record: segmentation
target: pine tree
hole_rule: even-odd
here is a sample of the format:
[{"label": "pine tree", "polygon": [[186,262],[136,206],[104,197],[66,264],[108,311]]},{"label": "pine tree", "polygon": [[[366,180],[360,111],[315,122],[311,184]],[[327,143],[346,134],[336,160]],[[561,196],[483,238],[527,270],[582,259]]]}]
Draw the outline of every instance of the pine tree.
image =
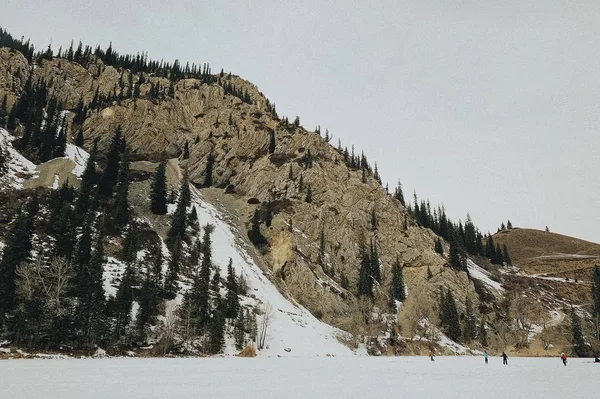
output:
[{"label": "pine tree", "polygon": [[496,264],[501,265],[503,265],[504,261],[504,260],[501,248],[500,248],[499,244],[496,244],[496,251],[495,249],[496,257]]},{"label": "pine tree", "polygon": [[479,330],[478,335],[479,333],[479,340],[481,344],[483,347],[487,347],[488,343],[487,332],[485,327],[485,323],[483,319],[481,319]]},{"label": "pine tree", "polygon": [[120,283],[116,296],[114,305],[115,309],[115,314],[114,337],[118,340],[126,333],[131,321],[131,310],[133,302],[133,291],[132,287],[133,283],[133,271],[130,264],[126,268]]},{"label": "pine tree", "polygon": [[503,244],[503,258],[504,262],[508,265],[512,265],[512,261],[509,254],[508,249],[506,244]]},{"label": "pine tree", "polygon": [[305,202],[310,203],[312,203],[312,189],[310,185],[307,188],[307,192],[305,198]]},{"label": "pine tree", "polygon": [[508,220],[507,224],[506,228],[507,226],[507,230],[508,228],[509,230],[513,228],[513,226],[510,220]]},{"label": "pine tree", "polygon": [[182,240],[178,239],[174,242],[171,253],[171,257],[168,263],[167,274],[165,278],[164,289],[164,297],[170,300],[175,299],[179,289],[178,280],[180,265],[179,266],[182,251],[181,246],[181,241]]},{"label": "pine tree", "polygon": [[592,303],[594,311],[596,315],[600,315],[600,266],[595,265],[593,270],[592,293]]},{"label": "pine tree", "polygon": [[395,309],[395,300],[402,302],[406,299],[405,285],[404,283],[402,269],[398,257],[396,261],[392,267],[392,279],[390,287],[390,297],[392,308]]},{"label": "pine tree", "polygon": [[176,239],[183,239],[185,234],[187,223],[187,208],[190,203],[190,193],[189,184],[186,171],[182,180],[176,209],[173,215],[171,223],[171,227],[168,233],[166,242],[168,246],[172,246]]},{"label": "pine tree", "polygon": [[322,227],[320,231],[319,238],[319,249],[317,257],[317,262],[323,269],[326,274],[327,274],[325,261],[325,239],[324,228]]},{"label": "pine tree", "polygon": [[213,184],[213,168],[215,160],[212,150],[208,155],[207,157],[205,169],[205,175],[204,186],[207,187],[211,187]]},{"label": "pine tree", "polygon": [[373,279],[371,275],[371,262],[368,251],[363,248],[361,255],[361,260],[359,274],[358,288],[358,292],[359,296],[366,296],[373,297]]},{"label": "pine tree", "polygon": [[154,173],[153,178],[151,185],[151,206],[150,208],[153,214],[163,215],[167,213],[167,204],[166,171],[166,161],[164,160],[159,163],[159,164]]},{"label": "pine tree", "polygon": [[83,148],[84,142],[83,129],[81,128],[79,129],[78,129],[74,144],[79,147]]},{"label": "pine tree", "polygon": [[237,350],[242,350],[245,345],[245,323],[244,312],[243,308],[240,308],[234,326],[234,333],[235,345]]},{"label": "pine tree", "polygon": [[79,192],[75,208],[75,217],[80,221],[82,221],[88,211],[90,206],[91,194],[96,178],[95,164],[97,151],[97,141],[94,141],[85,169],[82,175]]},{"label": "pine tree", "polygon": [[369,258],[371,265],[370,269],[370,273],[375,282],[381,283],[381,277],[380,262],[377,245],[371,241],[370,246],[370,254]]},{"label": "pine tree", "polygon": [[464,264],[461,258],[459,250],[458,244],[455,238],[453,237],[450,242],[449,261],[449,266],[457,270],[465,270]]},{"label": "pine tree", "polygon": [[240,306],[238,294],[238,288],[235,274],[233,268],[232,264],[232,260],[230,257],[229,262],[227,269],[227,285],[226,283],[227,292],[225,302],[225,317],[232,319],[236,317],[238,313]]},{"label": "pine tree", "polygon": [[225,327],[226,321],[224,315],[223,306],[223,302],[218,293],[215,299],[216,304],[215,308],[212,313],[212,316],[210,322],[209,331],[208,352],[212,354],[216,354],[221,352],[225,343]]},{"label": "pine tree", "polygon": [[129,153],[128,149],[125,149],[121,157],[116,189],[116,203],[114,221],[114,228],[120,229],[127,225],[130,219],[130,214],[128,198],[129,186]]},{"label": "pine tree", "polygon": [[196,295],[195,299],[198,307],[198,319],[199,325],[203,327],[208,325],[210,320],[210,312],[211,308],[210,303],[209,289],[210,281],[210,273],[212,266],[212,244],[211,235],[215,227],[209,224],[208,224],[204,227],[204,231],[202,243],[202,257],[199,276],[197,276],[196,289],[195,288]]},{"label": "pine tree", "polygon": [[147,269],[140,288],[139,299],[139,308],[136,320],[136,326],[138,333],[138,335],[142,341],[146,341],[147,332],[150,326],[156,323],[158,313],[159,297],[160,292],[153,273],[150,269]]},{"label": "pine tree", "polygon": [[581,321],[579,317],[573,309],[571,315],[571,326],[572,342],[574,354],[580,357],[588,356],[590,348],[585,339],[582,330]]},{"label": "pine tree", "polygon": [[298,189],[298,191],[301,192],[304,190],[303,179],[303,177],[301,173],[299,176]]},{"label": "pine tree", "polygon": [[183,154],[183,158],[184,160],[189,159],[190,155],[189,150],[189,144],[187,140],[186,139],[184,146]]},{"label": "pine tree", "polygon": [[447,294],[443,296],[443,311],[442,324],[445,328],[445,333],[450,339],[454,341],[458,341],[461,335],[461,331],[458,312],[456,306],[456,304],[451,291],[448,288]]},{"label": "pine tree", "polygon": [[268,149],[269,154],[273,154],[275,152],[276,144],[275,133],[272,129],[270,132],[269,144]]},{"label": "pine tree", "polygon": [[55,226],[56,235],[55,236],[56,241],[55,242],[54,252],[56,257],[64,257],[68,260],[70,260],[76,240],[76,234],[73,213],[69,204],[63,203],[59,218]]},{"label": "pine tree", "polygon": [[112,138],[107,158],[106,165],[98,185],[99,192],[103,195],[108,197],[112,196],[113,189],[118,180],[119,170],[119,161],[121,150],[124,146],[124,142],[122,135],[121,127],[119,126],[115,129],[115,133]]},{"label": "pine tree", "polygon": [[435,242],[435,252],[442,256],[444,255],[443,246],[441,241],[438,237]]},{"label": "pine tree", "polygon": [[100,223],[98,235],[95,244],[94,251],[88,264],[84,266],[84,276],[80,290],[82,294],[79,306],[79,312],[82,322],[81,327],[88,343],[92,347],[98,340],[101,337],[104,324],[103,316],[103,312],[105,305],[105,297],[103,285],[104,243],[104,231]]},{"label": "pine tree", "polygon": [[470,342],[475,338],[477,331],[476,319],[472,307],[472,302],[468,296],[465,303],[466,308],[465,315],[465,319],[463,331],[463,338],[464,342]]},{"label": "pine tree", "polygon": [[433,278],[433,275],[429,266],[427,268],[427,280],[431,280],[429,279]]}]

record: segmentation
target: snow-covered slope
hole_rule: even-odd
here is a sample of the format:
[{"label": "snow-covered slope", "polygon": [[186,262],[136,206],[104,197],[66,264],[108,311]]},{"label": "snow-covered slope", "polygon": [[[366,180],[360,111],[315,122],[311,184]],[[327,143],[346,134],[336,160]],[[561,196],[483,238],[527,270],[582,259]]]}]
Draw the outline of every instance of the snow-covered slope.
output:
[{"label": "snow-covered slope", "polygon": [[[258,352],[260,356],[302,356],[353,355],[357,354],[338,341],[338,337],[342,338],[349,337],[347,333],[321,322],[300,305],[294,304],[284,297],[256,264],[248,253],[254,249],[246,245],[243,240],[224,219],[216,208],[203,199],[199,191],[192,187],[192,203],[196,209],[200,225],[212,224],[215,228],[212,238],[213,246],[213,260],[220,268],[220,272],[222,276],[226,275],[229,257],[238,276],[243,274],[249,286],[249,294],[242,303],[271,305],[273,310],[266,342],[266,348]],[[235,349],[229,345],[225,354],[235,354]],[[261,321],[259,316],[259,326]]]},{"label": "snow-covered slope", "polygon": [[471,260],[467,258],[467,266],[469,274],[472,278],[479,280],[485,284],[485,285],[494,289],[501,294],[505,291],[501,284],[491,279],[487,271],[476,264]]},{"label": "snow-covered slope", "polygon": [[0,147],[6,150],[9,156],[8,170],[7,175],[2,178],[3,181],[11,187],[18,189],[22,188],[25,180],[36,173],[36,165],[23,156],[12,147],[12,142],[15,138],[4,129],[0,129]]}]

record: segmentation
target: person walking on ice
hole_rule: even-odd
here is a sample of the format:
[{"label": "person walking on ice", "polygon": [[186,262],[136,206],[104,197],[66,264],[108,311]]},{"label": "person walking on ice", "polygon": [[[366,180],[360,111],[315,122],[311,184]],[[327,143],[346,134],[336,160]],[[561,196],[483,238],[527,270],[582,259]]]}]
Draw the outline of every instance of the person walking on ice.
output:
[{"label": "person walking on ice", "polygon": [[485,352],[484,350],[483,355],[485,362],[486,366],[488,363],[488,354],[486,350]]},{"label": "person walking on ice", "polygon": [[567,356],[564,352],[562,353],[561,353],[560,357],[565,367],[566,365],[567,367]]},{"label": "person walking on ice", "polygon": [[503,365],[508,365],[508,357],[505,352],[504,353],[503,351],[501,356],[503,360]]},{"label": "person walking on ice", "polygon": [[429,356],[431,361],[435,361],[434,359],[434,355],[433,350],[430,350],[429,352]]}]

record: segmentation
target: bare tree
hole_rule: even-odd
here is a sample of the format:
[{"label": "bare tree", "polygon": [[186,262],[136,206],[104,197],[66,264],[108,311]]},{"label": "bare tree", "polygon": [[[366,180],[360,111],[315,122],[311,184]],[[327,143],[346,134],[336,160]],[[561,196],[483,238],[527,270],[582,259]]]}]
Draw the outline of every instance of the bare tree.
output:
[{"label": "bare tree", "polygon": [[159,350],[162,355],[169,353],[173,347],[175,340],[175,334],[177,323],[177,306],[174,302],[170,301],[165,301],[165,315],[162,321],[162,325],[160,327],[160,337]]},{"label": "bare tree", "polygon": [[54,315],[58,315],[62,312],[61,301],[65,298],[70,287],[73,276],[73,270],[69,261],[63,257],[58,257],[53,259],[49,267],[45,266],[41,257],[34,262],[30,263],[23,263],[17,267],[17,285],[18,295],[23,299],[28,300],[32,299],[35,295],[42,295],[48,308]]},{"label": "bare tree", "polygon": [[516,294],[512,299],[510,306],[510,314],[515,322],[516,345],[519,347],[527,347],[529,344],[529,339],[530,335],[533,331],[533,326],[539,323],[543,322],[543,316],[544,312],[542,307],[539,302],[532,300],[525,296]]},{"label": "bare tree", "polygon": [[262,306],[260,310],[261,310],[262,316],[260,320],[260,324],[258,330],[258,349],[261,350],[265,347],[265,343],[268,335],[268,330],[272,320],[274,316],[274,310],[272,305],[269,301]]}]

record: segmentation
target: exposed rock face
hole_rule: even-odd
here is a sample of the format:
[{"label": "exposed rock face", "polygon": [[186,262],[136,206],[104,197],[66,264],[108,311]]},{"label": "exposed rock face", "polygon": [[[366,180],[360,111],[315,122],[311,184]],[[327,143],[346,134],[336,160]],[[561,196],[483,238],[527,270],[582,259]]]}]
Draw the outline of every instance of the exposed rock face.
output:
[{"label": "exposed rock face", "polygon": [[[382,286],[376,288],[374,306],[386,311],[392,264],[397,259],[404,265],[409,299],[432,298],[434,307],[441,286],[451,288],[462,310],[467,294],[476,302],[476,295],[466,273],[457,273],[443,267],[445,260],[434,252],[434,234],[429,230],[418,227],[410,220],[403,206],[370,176],[364,184],[360,171],[351,170],[346,164],[342,153],[330,145],[319,135],[299,127],[286,127],[266,110],[267,100],[255,86],[234,75],[230,82],[249,92],[252,104],[245,103],[237,97],[226,94],[219,84],[204,84],[194,79],[179,80],[174,87],[174,96],[157,101],[144,98],[154,83],[168,88],[169,80],[149,76],[140,88],[141,98],[122,99],[103,109],[90,111],[82,127],[87,148],[98,137],[101,150],[106,149],[116,127],[121,126],[134,160],[155,162],[163,157],[172,158],[179,157],[187,140],[191,157],[181,164],[188,167],[191,181],[197,185],[204,184],[207,157],[212,153],[214,157],[213,185],[235,193],[218,195],[232,197],[230,211],[247,224],[255,208],[263,209],[264,202],[271,201],[276,211],[271,228],[261,227],[271,246],[262,256],[282,289],[314,313],[319,312],[325,321],[353,332],[381,332],[382,321],[375,317],[364,326],[364,303],[355,296],[359,265],[359,245],[373,240],[377,245],[382,263]],[[72,110],[82,100],[89,105],[97,88],[101,94],[121,93],[120,82],[128,82],[129,72],[117,70],[96,60],[87,69],[63,59],[45,61],[33,70],[34,77],[53,81],[52,92]],[[17,52],[0,49],[0,93],[9,92],[9,104],[13,102],[30,73],[25,59]],[[317,263],[320,231],[325,235],[326,264],[335,271],[333,279],[326,275]],[[274,154],[268,154],[269,138],[274,131],[276,143]],[[340,278],[344,274],[350,281],[349,291],[341,288]],[[312,189],[312,203],[305,202],[307,186]],[[370,219],[374,210],[379,224],[374,229]],[[262,204],[247,205],[249,198],[257,198]],[[427,266],[436,276],[430,280],[426,279]],[[312,162],[302,162],[310,151]]]}]

